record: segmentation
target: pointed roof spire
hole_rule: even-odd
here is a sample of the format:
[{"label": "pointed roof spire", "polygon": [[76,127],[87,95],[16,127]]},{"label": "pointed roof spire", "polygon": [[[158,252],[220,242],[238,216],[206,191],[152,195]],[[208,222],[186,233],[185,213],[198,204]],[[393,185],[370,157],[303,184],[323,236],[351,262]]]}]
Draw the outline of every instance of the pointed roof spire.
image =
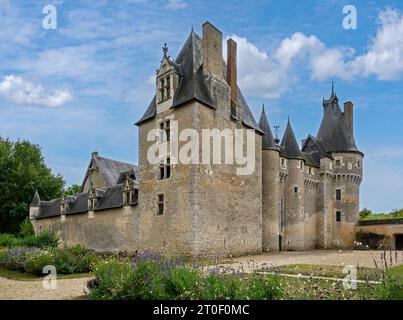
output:
[{"label": "pointed roof spire", "polygon": [[40,205],[40,201],[41,201],[37,190],[36,190],[33,198],[30,205],[32,207],[39,207]]},{"label": "pointed roof spire", "polygon": [[262,149],[277,149],[277,147],[273,138],[272,132],[268,121],[266,116],[264,104],[263,103],[262,112],[258,124],[261,130],[262,130],[266,133],[265,134],[262,138]]},{"label": "pointed roof spire", "polygon": [[282,151],[282,155],[288,158],[292,158],[303,159],[302,153],[301,152],[297,141],[295,135],[291,126],[290,117],[288,117],[288,121],[286,129],[283,138],[281,142]]},{"label": "pointed roof spire", "polygon": [[334,79],[332,79],[332,91],[331,95],[332,97],[335,96],[334,81]]}]

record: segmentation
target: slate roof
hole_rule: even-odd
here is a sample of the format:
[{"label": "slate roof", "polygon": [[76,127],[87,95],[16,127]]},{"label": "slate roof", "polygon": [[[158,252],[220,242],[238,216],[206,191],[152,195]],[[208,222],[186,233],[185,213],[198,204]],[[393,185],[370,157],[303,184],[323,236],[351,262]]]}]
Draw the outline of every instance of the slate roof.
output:
[{"label": "slate roof", "polygon": [[[205,84],[206,77],[203,73],[203,66],[202,39],[192,30],[183,47],[174,62],[179,66],[180,70],[179,84],[173,99],[173,108],[177,107],[191,101],[196,100],[209,107],[214,108],[215,104]],[[238,86],[238,102],[241,107],[242,115],[242,120],[245,125],[263,134],[252,114],[249,107]],[[145,121],[153,118],[156,114],[156,97],[155,95],[143,115],[135,124],[138,125]],[[223,65],[224,71],[226,70],[224,60]]]},{"label": "slate roof", "polygon": [[[127,163],[98,156],[98,153],[93,153],[91,159],[84,181],[85,182],[90,169],[93,165],[99,168],[109,187],[95,189],[95,195],[98,199],[98,203],[95,211],[117,208],[123,206],[123,186],[127,178],[134,178],[134,188],[138,190],[139,175],[139,171],[137,166]],[[60,216],[60,206],[61,200],[60,198],[49,201],[41,201],[38,192],[35,193],[30,206],[39,207],[37,219]],[[68,202],[68,208],[66,215],[85,213],[88,211],[88,192],[82,192],[72,196],[68,195],[63,197],[63,201]]]},{"label": "slate roof", "polygon": [[322,121],[317,135],[317,139],[323,146],[326,152],[349,151],[358,151],[353,135],[348,128],[338,103],[338,99],[336,94],[333,91],[330,99],[323,101],[324,113]]},{"label": "slate roof", "polygon": [[262,138],[262,149],[273,149],[278,150],[278,147],[275,142],[272,133],[265,111],[264,106],[263,107],[262,112],[259,120],[259,124],[258,124],[261,129],[265,134]]},{"label": "slate roof", "polygon": [[[96,190],[96,194],[98,198],[98,203],[94,211],[98,211],[123,207],[123,190],[124,184],[118,184],[113,186]],[[65,216],[70,215],[84,213],[88,212],[88,193],[80,193],[73,196],[66,196],[64,199],[68,202],[69,206]],[[49,201],[40,201],[39,205],[38,215],[34,218],[40,219],[60,216],[60,207],[61,199],[59,198]],[[133,203],[133,205],[137,205],[137,203]]]},{"label": "slate roof", "polygon": [[97,208],[96,206],[95,211],[105,210],[107,209],[118,208],[123,206],[123,193],[122,195],[123,184],[118,184],[113,186],[106,189],[103,197],[99,198]]},{"label": "slate roof", "polygon": [[60,216],[60,198],[49,201],[40,201],[38,213],[38,216],[35,218],[47,218],[51,217]]},{"label": "slate roof", "polygon": [[121,177],[121,174],[125,173],[132,172],[138,182],[139,180],[139,171],[138,166],[131,164],[123,162],[102,157],[96,154],[93,154],[85,176],[83,180],[82,189],[89,174],[89,169],[92,167],[97,167],[102,175],[105,179],[108,186],[116,185]]},{"label": "slate roof", "polygon": [[300,149],[291,125],[290,121],[289,119],[287,125],[282,141],[281,140],[280,150],[281,156],[288,158],[295,159],[304,159],[304,157]]}]

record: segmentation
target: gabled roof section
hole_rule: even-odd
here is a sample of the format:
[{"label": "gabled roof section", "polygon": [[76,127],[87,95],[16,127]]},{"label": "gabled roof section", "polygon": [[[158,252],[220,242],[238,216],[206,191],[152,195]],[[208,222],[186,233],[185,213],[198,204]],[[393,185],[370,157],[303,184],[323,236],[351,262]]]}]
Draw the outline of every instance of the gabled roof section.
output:
[{"label": "gabled roof section", "polygon": [[119,181],[119,179],[123,173],[128,174],[129,172],[132,173],[136,180],[139,180],[139,171],[137,166],[132,164],[127,163],[102,157],[100,157],[97,153],[93,153],[85,176],[83,180],[82,189],[83,189],[85,182],[89,175],[91,168],[96,167],[105,180],[108,186],[116,185]]},{"label": "gabled roof section", "polygon": [[203,60],[201,38],[192,30],[189,36],[175,61],[180,67],[182,76],[179,83],[178,88],[174,96],[173,107],[178,106],[193,100],[197,100],[210,107],[215,107],[204,83],[205,78],[203,74],[202,65]]},{"label": "gabled roof section", "polygon": [[270,126],[266,115],[264,106],[263,106],[261,115],[259,120],[259,124],[258,124],[261,130],[265,133],[262,139],[262,149],[273,149],[278,150],[278,148],[274,140]]},{"label": "gabled roof section", "polygon": [[301,159],[305,159],[304,158],[301,152],[294,133],[289,119],[288,120],[288,121],[286,129],[283,138],[281,142],[281,155],[287,158]]},{"label": "gabled roof section", "polygon": [[[180,52],[174,62],[180,69],[180,73],[178,88],[175,92],[172,109],[191,101],[196,100],[211,108],[215,108],[215,104],[205,84],[206,77],[203,72],[203,66],[202,39],[192,30]],[[242,116],[242,122],[247,126],[257,131],[262,134],[264,133],[258,125],[238,86],[238,102],[241,108]],[[142,117],[134,124],[138,125],[145,121],[155,117],[157,105],[155,94],[152,100]],[[223,59],[224,71],[226,73],[225,63]]]},{"label": "gabled roof section", "polygon": [[330,99],[323,100],[324,114],[317,136],[317,140],[322,144],[326,152],[349,151],[358,151],[353,135],[348,128],[338,103],[338,99],[336,94],[333,91]]}]

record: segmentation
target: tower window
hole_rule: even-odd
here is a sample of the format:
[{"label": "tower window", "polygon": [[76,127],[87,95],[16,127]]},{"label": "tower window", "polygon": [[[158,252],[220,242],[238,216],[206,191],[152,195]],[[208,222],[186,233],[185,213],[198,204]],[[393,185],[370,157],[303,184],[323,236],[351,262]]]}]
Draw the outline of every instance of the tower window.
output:
[{"label": "tower window", "polygon": [[299,189],[298,186],[294,186],[294,193],[298,193]]},{"label": "tower window", "polygon": [[160,86],[159,90],[160,94],[160,100],[161,102],[165,100],[165,82],[163,77],[161,80],[160,78]]},{"label": "tower window", "polygon": [[159,173],[158,177],[160,181],[161,180],[165,179],[170,178],[171,174],[170,158],[167,158],[165,163],[161,163],[159,166]]},{"label": "tower window", "polygon": [[171,96],[171,90],[170,79],[169,75],[166,79],[166,94],[168,100]]},{"label": "tower window", "polygon": [[361,167],[361,163],[358,159],[357,163],[357,167],[360,168]]},{"label": "tower window", "polygon": [[335,165],[338,167],[342,166],[341,165],[341,161],[342,160],[339,159],[335,160]]},{"label": "tower window", "polygon": [[159,215],[163,215],[164,213],[164,196],[163,194],[159,194],[158,197],[158,210],[157,214]]},{"label": "tower window", "polygon": [[336,200],[341,200],[342,196],[341,195],[341,189],[336,189]]},{"label": "tower window", "polygon": [[336,211],[336,222],[341,222],[341,211]]},{"label": "tower window", "polygon": [[299,163],[299,167],[302,171],[304,168],[304,162],[301,160]]}]

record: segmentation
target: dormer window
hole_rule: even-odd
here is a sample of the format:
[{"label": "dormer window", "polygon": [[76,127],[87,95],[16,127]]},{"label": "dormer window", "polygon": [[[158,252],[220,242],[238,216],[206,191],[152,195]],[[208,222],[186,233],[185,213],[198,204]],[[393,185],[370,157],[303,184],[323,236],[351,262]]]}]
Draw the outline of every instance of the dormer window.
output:
[{"label": "dormer window", "polygon": [[177,86],[179,82],[180,67],[168,56],[168,49],[165,44],[163,51],[164,55],[159,68],[157,71],[156,80],[157,93],[156,91],[157,99],[157,103],[161,105],[158,107],[157,112],[162,112],[170,108],[173,102],[172,99]]}]

